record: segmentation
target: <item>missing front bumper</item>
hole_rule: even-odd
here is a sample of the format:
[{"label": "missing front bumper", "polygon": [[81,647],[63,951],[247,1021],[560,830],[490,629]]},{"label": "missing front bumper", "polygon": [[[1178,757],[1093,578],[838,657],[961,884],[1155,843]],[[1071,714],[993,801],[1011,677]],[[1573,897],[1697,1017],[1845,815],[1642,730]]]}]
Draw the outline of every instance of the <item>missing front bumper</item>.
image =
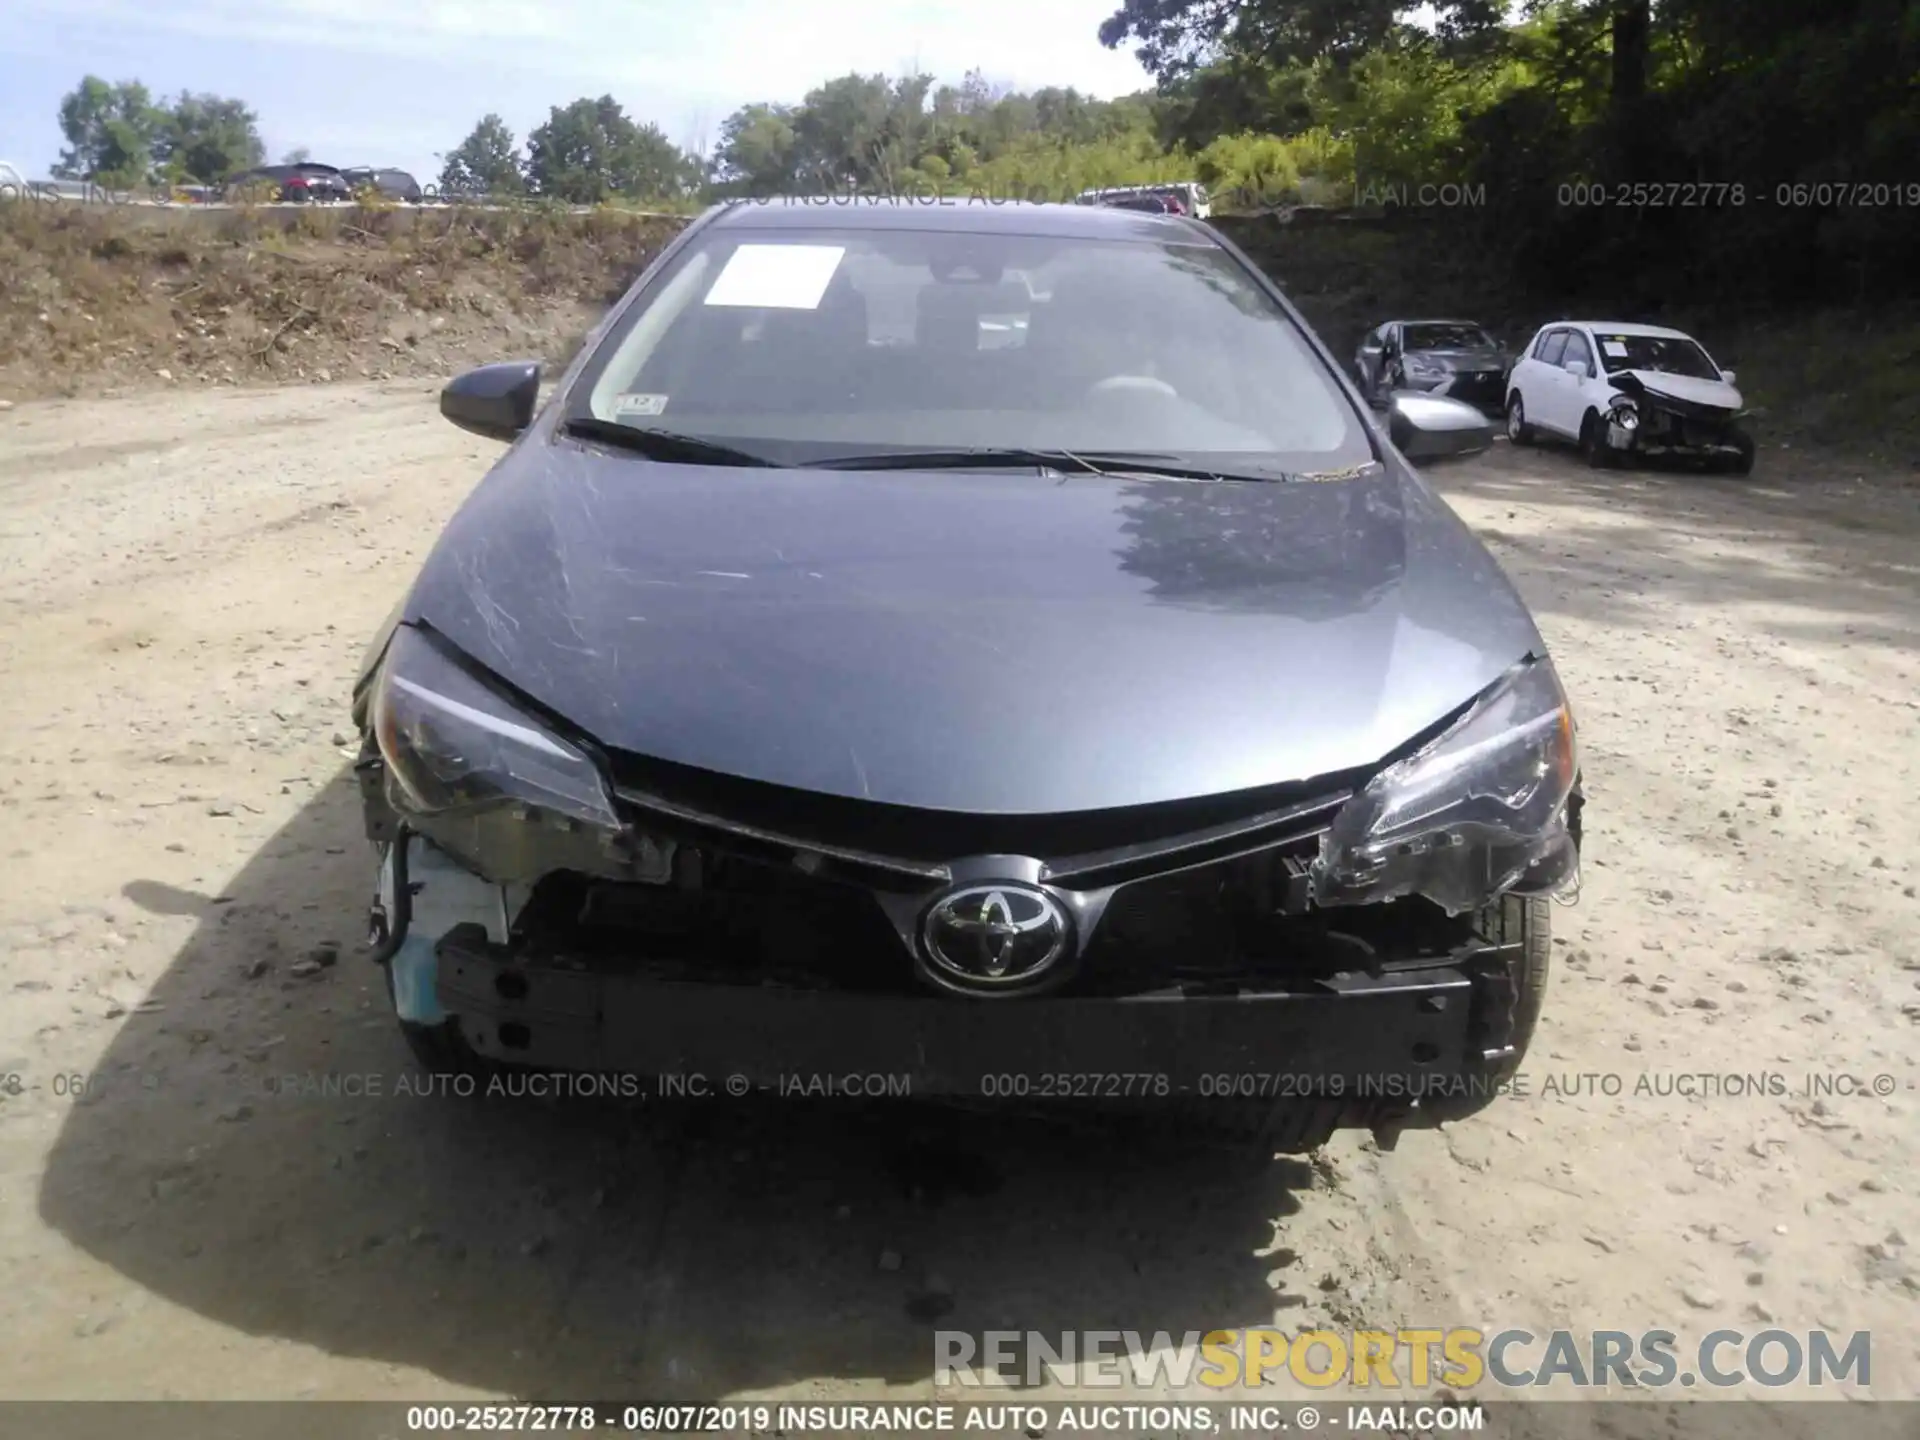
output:
[{"label": "missing front bumper", "polygon": [[1437,967],[1399,974],[1338,976],[1308,990],[976,1001],[757,986],[682,983],[533,964],[510,947],[490,943],[478,927],[462,927],[439,940],[437,998],[475,1052],[492,1059],[540,1068],[678,1077],[688,1094],[741,1094],[789,1087],[798,1079],[864,1074],[893,1077],[893,1094],[960,1100],[1008,1093],[1115,1099],[1156,1096],[1405,1099],[1446,1089],[1485,1071],[1484,981],[1459,968]]}]

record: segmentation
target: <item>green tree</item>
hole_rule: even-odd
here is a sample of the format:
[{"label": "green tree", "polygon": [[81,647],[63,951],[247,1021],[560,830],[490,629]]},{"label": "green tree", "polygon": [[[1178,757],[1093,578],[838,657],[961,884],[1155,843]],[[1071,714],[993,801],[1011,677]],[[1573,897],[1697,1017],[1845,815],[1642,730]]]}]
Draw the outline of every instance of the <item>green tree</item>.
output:
[{"label": "green tree", "polygon": [[744,106],[723,122],[714,167],[715,182],[725,194],[771,197],[792,190],[795,180],[796,141],[793,106],[762,104]]},{"label": "green tree", "polygon": [[799,185],[819,192],[871,185],[886,155],[894,88],[885,76],[849,74],[830,80],[807,94],[794,120],[795,146],[794,178]]},{"label": "green tree", "polygon": [[1505,0],[1440,0],[1429,7],[1398,0],[1241,0],[1241,4],[1213,0],[1122,0],[1122,6],[1100,26],[1099,38],[1109,49],[1133,41],[1142,64],[1161,81],[1188,74],[1234,54],[1277,65],[1327,59],[1344,66],[1403,29],[1417,12],[1430,8],[1441,36],[1451,40],[1481,36],[1499,26],[1505,18]]},{"label": "green tree", "polygon": [[482,118],[460,145],[446,155],[439,181],[440,190],[448,196],[516,194],[524,188],[525,179],[514,135],[498,114],[490,113]]},{"label": "green tree", "polygon": [[153,155],[162,174],[168,181],[210,184],[261,163],[265,153],[254,112],[240,100],[183,91],[165,108]]},{"label": "green tree", "polygon": [[682,197],[697,183],[697,166],[653,124],[637,126],[610,94],[594,99],[582,98],[565,107],[553,107],[548,120],[528,135],[528,185],[536,194],[577,204],[597,204],[616,197],[632,199],[662,199]]},{"label": "green tree", "polygon": [[90,74],[62,100],[59,114],[61,129],[68,143],[52,171],[57,178],[92,180],[115,186],[130,186],[148,181],[153,169],[155,148],[163,121],[145,86],[134,80],[111,84]]}]

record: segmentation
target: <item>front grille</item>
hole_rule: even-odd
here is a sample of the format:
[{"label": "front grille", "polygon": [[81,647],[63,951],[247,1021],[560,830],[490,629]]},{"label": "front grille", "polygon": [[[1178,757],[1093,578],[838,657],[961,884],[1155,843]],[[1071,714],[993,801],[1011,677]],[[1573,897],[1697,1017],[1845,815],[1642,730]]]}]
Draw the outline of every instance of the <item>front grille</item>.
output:
[{"label": "front grille", "polygon": [[603,973],[640,975],[654,980],[882,993],[912,993],[917,987],[906,950],[869,890],[823,881],[793,870],[701,856],[690,868],[683,855],[683,883],[665,886],[603,881],[562,871],[543,879],[515,921],[515,945],[538,964]]},{"label": "front grille", "polygon": [[920,890],[947,880],[951,862],[969,856],[1014,855],[1042,861],[1049,882],[1083,890],[1317,834],[1364,777],[1359,772],[1306,782],[1149,805],[1062,814],[1000,815],[932,811],[792,789],[648,759],[615,756],[612,761],[617,798],[625,818],[635,826],[775,863],[802,863],[815,874],[890,889]]},{"label": "front grille", "polygon": [[1063,815],[989,816],[928,812],[790,790],[646,761],[615,766],[619,804],[628,822],[679,841],[671,884],[620,884],[563,873],[546,878],[516,924],[516,938],[543,962],[641,974],[658,979],[891,993],[921,992],[911,947],[900,930],[952,880],[950,865],[963,858],[1000,854],[1038,860],[1042,882],[1067,892],[1113,891],[1066,994],[1136,994],[1178,986],[1312,986],[1337,972],[1441,964],[1461,945],[1465,929],[1422,901],[1317,912],[1309,903],[1306,874],[1323,835],[1362,778],[1358,775],[1163,805]]}]

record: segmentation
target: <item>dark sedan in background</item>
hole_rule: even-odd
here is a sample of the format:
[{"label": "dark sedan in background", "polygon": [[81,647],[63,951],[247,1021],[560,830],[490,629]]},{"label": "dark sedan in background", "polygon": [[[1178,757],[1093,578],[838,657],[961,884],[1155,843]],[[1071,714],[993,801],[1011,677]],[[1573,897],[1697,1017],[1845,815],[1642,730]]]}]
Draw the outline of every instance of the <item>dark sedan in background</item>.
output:
[{"label": "dark sedan in background", "polygon": [[371,191],[377,198],[399,203],[420,204],[424,197],[423,187],[411,173],[396,168],[364,167],[352,167],[340,173],[356,198]]},{"label": "dark sedan in background", "polygon": [[223,188],[223,198],[231,202],[340,203],[351,201],[353,192],[342,171],[333,166],[309,162],[262,166],[232,177]]},{"label": "dark sedan in background", "polygon": [[1396,1129],[1468,1113],[1494,1094],[1528,1047],[1547,982],[1550,899],[1577,883],[1581,800],[1570,706],[1532,617],[1494,560],[1408,461],[1486,448],[1492,427],[1460,403],[1404,394],[1377,418],[1272,282],[1203,222],[1086,206],[853,207],[736,203],[700,218],[635,282],[536,411],[539,366],[512,362],[469,372],[442,392],[448,419],[511,446],[455,514],[368,655],[354,694],[361,792],[377,865],[371,929],[401,1027],[423,1064],[463,1076],[511,1065],[817,1096],[856,1075],[896,1096],[1143,1110],[1297,1151],[1346,1126]]},{"label": "dark sedan in background", "polygon": [[1353,362],[1361,390],[1378,404],[1395,391],[1412,390],[1459,399],[1489,413],[1501,413],[1506,402],[1505,381],[1514,361],[1509,351],[1481,325],[1467,320],[1392,320],[1377,327],[1363,339]]}]

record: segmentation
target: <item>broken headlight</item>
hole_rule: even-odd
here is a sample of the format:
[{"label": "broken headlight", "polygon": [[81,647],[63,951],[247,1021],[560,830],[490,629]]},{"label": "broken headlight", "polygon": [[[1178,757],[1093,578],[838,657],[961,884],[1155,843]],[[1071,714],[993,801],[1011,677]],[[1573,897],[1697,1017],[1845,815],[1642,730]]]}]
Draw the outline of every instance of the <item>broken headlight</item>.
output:
[{"label": "broken headlight", "polygon": [[375,691],[372,713],[374,733],[386,768],[388,801],[400,813],[422,818],[465,815],[511,805],[613,831],[620,825],[595,760],[462,667],[425,633],[403,625],[394,634]]},{"label": "broken headlight", "polygon": [[1342,809],[1324,837],[1311,871],[1314,900],[1322,905],[1375,903],[1407,895],[1422,895],[1454,914],[1478,908],[1511,889],[1563,893],[1578,881],[1577,845],[1568,823],[1568,804],[1579,770],[1572,715],[1552,664],[1543,658],[1515,668],[1439,738],[1381,772]]}]

